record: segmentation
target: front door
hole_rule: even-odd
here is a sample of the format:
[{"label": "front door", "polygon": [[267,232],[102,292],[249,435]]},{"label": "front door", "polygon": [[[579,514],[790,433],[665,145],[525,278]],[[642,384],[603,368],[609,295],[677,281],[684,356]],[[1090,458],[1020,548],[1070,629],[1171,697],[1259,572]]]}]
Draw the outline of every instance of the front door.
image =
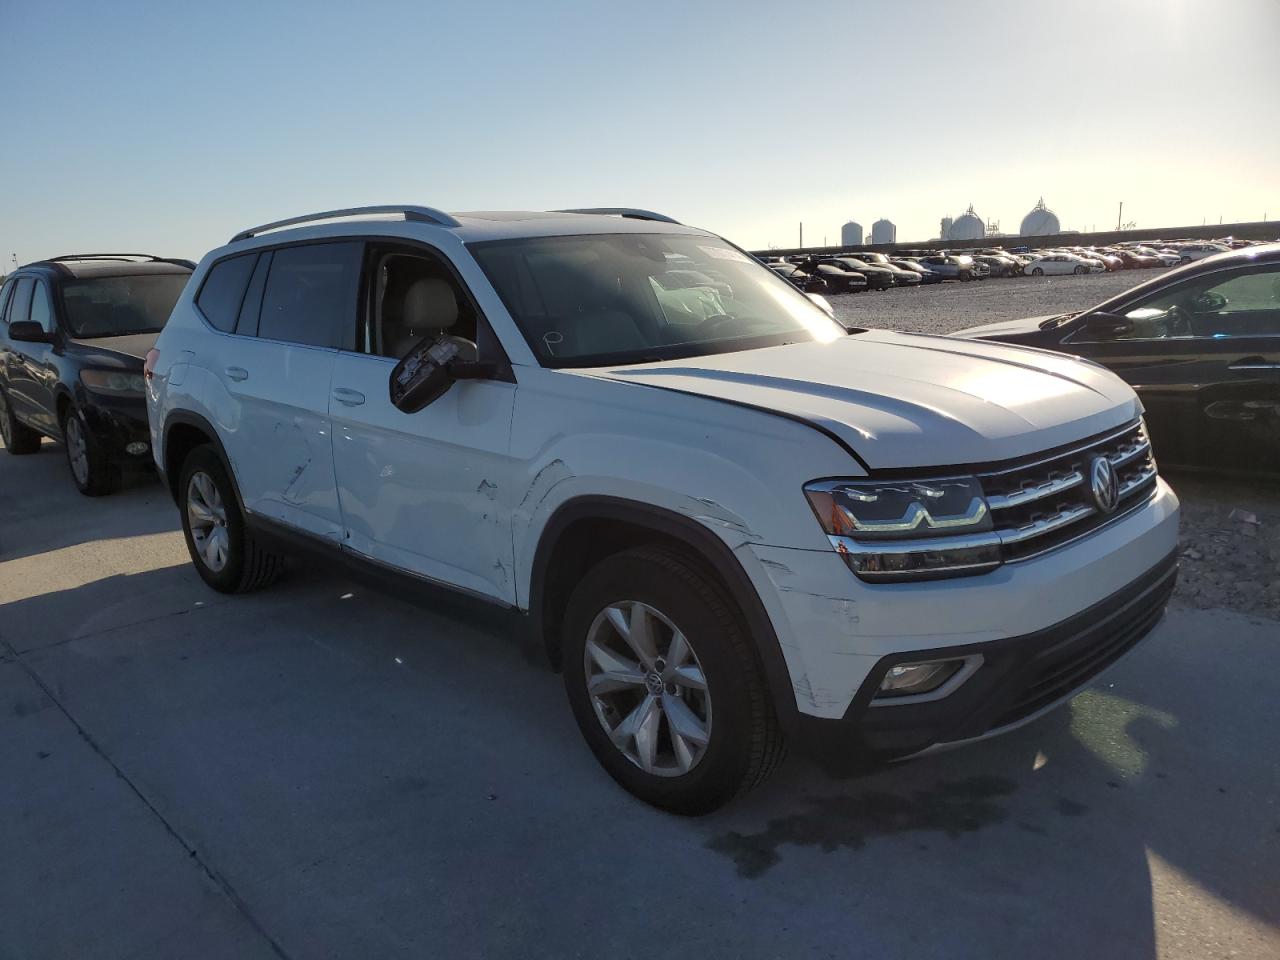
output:
[{"label": "front door", "polygon": [[366,258],[365,316],[358,325],[356,350],[339,352],[334,368],[329,410],[333,425],[334,464],[342,511],[345,546],[355,554],[500,602],[515,603],[510,516],[515,492],[509,450],[516,384],[509,378],[458,381],[434,403],[413,414],[403,413],[389,402],[389,378],[397,360],[420,340],[448,333],[474,343],[482,320],[471,297],[445,263],[424,249],[370,246]]},{"label": "front door", "polygon": [[1201,275],[1126,306],[1125,315],[1133,325],[1107,337],[1090,334],[1087,327],[1072,335],[1073,350],[1104,364],[1134,386],[1145,406],[1157,457],[1167,462],[1252,471],[1280,472],[1280,265],[1260,265]]}]

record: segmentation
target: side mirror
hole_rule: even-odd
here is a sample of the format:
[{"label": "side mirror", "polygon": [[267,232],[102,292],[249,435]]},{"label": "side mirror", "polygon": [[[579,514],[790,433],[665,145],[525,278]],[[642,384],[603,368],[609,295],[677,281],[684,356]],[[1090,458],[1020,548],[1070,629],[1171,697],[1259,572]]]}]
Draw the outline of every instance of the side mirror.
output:
[{"label": "side mirror", "polygon": [[422,341],[397,363],[390,376],[389,391],[391,403],[401,411],[409,414],[416,413],[444,395],[457,380],[492,378],[498,370],[495,364],[462,359],[463,355],[475,357],[475,344],[453,335],[444,335],[433,341]]},{"label": "side mirror", "polygon": [[455,379],[449,365],[458,356],[459,347],[451,338],[442,337],[432,342],[422,341],[397,363],[389,378],[390,402],[404,413],[416,413],[443,395],[452,385]]},{"label": "side mirror", "polygon": [[52,343],[53,335],[45,330],[39,323],[32,321],[17,321],[9,324],[9,338],[14,341],[37,343]]},{"label": "side mirror", "polygon": [[1127,333],[1132,330],[1132,323],[1128,318],[1122,315],[1105,312],[1090,313],[1086,318],[1086,328],[1092,333],[1097,335],[1114,336],[1118,334]]}]

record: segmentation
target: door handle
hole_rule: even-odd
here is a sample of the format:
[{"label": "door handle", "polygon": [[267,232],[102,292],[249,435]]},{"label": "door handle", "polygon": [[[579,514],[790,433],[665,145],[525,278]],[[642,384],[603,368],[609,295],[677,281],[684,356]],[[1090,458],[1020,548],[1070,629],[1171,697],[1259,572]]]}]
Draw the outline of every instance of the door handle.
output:
[{"label": "door handle", "polygon": [[225,369],[225,375],[230,379],[234,381],[242,381],[248,378],[248,371],[241,367],[235,366],[230,366]]},{"label": "door handle", "polygon": [[1261,356],[1251,356],[1240,359],[1229,365],[1228,369],[1232,371],[1249,371],[1272,370],[1280,370],[1280,363],[1271,363]]},{"label": "door handle", "polygon": [[358,391],[348,388],[341,387],[333,389],[333,398],[347,406],[357,406],[363,404],[366,399],[364,394]]}]

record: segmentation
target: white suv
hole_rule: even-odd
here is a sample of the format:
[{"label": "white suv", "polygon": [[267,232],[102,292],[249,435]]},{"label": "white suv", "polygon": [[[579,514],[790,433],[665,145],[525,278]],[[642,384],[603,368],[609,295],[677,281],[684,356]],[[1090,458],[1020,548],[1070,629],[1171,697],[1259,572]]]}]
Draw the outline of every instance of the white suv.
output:
[{"label": "white suv", "polygon": [[834,761],[893,759],[1012,728],[1060,702],[1136,643],[1159,620],[1176,576],[1177,499],[1156,472],[1134,392],[1102,367],[1068,356],[983,342],[840,328],[816,303],[721,237],[639,210],[447,214],[423,207],[378,207],[318,214],[247,230],[202,260],[146,364],[154,456],[177,501],[194,566],[211,587],[228,593],[263,586],[277,575],[284,549],[305,544],[425,590],[438,584],[522,613],[563,675],[576,720],[598,760],[623,786],[652,804],[687,813],[710,810],[769,773],[789,740]]}]

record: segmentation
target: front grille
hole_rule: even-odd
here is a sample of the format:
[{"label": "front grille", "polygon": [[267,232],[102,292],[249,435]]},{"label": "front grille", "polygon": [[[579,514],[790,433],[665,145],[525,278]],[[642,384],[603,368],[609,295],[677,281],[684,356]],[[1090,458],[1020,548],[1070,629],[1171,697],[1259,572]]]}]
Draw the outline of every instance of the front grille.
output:
[{"label": "front grille", "polygon": [[[979,474],[1005,562],[1028,559],[1083,536],[1115,520],[1149,500],[1156,487],[1157,469],[1142,421],[1068,451],[1031,463]],[[1117,476],[1120,494],[1113,511],[1101,509],[1091,487],[1091,469],[1097,457],[1107,457]]]},{"label": "front grille", "polygon": [[990,724],[988,729],[997,729],[1016,722],[1063,698],[1094,677],[1142,639],[1159,620],[1177,579],[1171,569],[1153,586],[1127,605],[1096,622],[1086,631],[1037,654],[1025,676],[1024,685],[1014,700]]}]

